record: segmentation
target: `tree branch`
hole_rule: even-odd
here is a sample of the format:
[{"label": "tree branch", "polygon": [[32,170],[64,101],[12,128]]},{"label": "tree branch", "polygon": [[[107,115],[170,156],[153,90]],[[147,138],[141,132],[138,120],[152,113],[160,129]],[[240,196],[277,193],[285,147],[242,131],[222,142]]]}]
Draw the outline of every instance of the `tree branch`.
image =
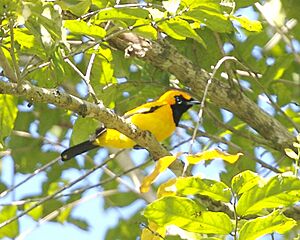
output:
[{"label": "tree branch", "polygon": [[[109,41],[113,46],[125,52],[125,56],[134,56],[145,59],[155,66],[174,75],[185,85],[191,88],[193,93],[200,98],[203,94],[207,81],[211,77],[209,73],[195,65],[187,58],[178,52],[176,48],[164,40],[150,42],[142,39],[131,33],[126,33]],[[269,147],[276,150],[281,151],[286,147],[291,145],[295,138],[281,123],[261,109],[238,88],[233,87],[228,84],[213,77],[208,93],[208,98],[217,106],[228,110],[245,122],[267,140],[270,141]]]},{"label": "tree branch", "polygon": [[[92,117],[102,122],[106,127],[115,129],[119,131],[135,141],[139,145],[147,149],[155,160],[170,154],[156,139],[150,132],[140,130],[132,124],[126,123],[124,118],[114,114],[112,110],[106,108],[102,103],[96,104],[86,101],[72,95],[58,91],[57,89],[48,89],[35,86],[27,82],[17,85],[16,83],[12,83],[0,81],[0,94],[8,94],[23,97],[34,103],[49,103],[61,108],[73,111],[84,117]],[[177,175],[182,175],[183,165],[180,162],[176,162],[169,168]]]}]

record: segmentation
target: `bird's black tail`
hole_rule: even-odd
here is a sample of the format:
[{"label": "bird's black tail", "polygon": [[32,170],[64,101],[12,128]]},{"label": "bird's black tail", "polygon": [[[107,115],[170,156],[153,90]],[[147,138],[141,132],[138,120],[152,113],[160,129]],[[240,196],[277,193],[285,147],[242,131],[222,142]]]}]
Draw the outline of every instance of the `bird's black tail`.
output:
[{"label": "bird's black tail", "polygon": [[64,161],[66,161],[82,153],[86,152],[95,148],[100,147],[96,145],[94,145],[92,141],[88,140],[88,141],[83,142],[79,144],[73,146],[65,150],[61,153],[61,159]]}]

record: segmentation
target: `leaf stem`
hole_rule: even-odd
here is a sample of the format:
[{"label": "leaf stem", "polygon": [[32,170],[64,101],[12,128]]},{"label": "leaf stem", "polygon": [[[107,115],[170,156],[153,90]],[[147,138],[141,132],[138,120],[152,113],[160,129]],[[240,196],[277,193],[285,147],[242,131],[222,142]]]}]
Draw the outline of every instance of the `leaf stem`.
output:
[{"label": "leaf stem", "polygon": [[236,194],[234,193],[232,189],[231,190],[231,191],[233,195],[233,201],[234,217],[235,222],[234,233],[234,240],[235,240],[239,239],[237,238],[238,226],[238,222],[239,218],[237,214],[236,208],[237,198]]},{"label": "leaf stem", "polygon": [[16,58],[15,54],[14,37],[14,22],[12,18],[11,17],[9,22],[10,32],[10,40],[11,42],[10,53],[12,60],[14,71],[16,74],[16,79],[18,84],[19,84],[21,80],[20,71]]}]

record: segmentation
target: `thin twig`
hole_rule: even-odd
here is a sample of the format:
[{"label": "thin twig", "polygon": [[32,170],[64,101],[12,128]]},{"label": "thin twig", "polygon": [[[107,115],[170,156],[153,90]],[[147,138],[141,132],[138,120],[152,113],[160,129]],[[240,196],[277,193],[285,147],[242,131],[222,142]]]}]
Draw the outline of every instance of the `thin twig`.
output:
[{"label": "thin twig", "polygon": [[189,153],[193,152],[192,151],[192,146],[193,146],[200,123],[202,124],[203,118],[202,119],[204,108],[204,107],[208,92],[208,89],[217,71],[224,62],[230,60],[236,60],[234,57],[230,56],[226,56],[224,57],[218,61],[210,77],[207,82],[203,95],[200,106],[200,109],[198,113],[198,119],[199,119],[196,124],[192,137],[191,144],[190,143]]},{"label": "thin twig", "polygon": [[34,227],[27,229],[26,230],[26,231],[20,234],[15,240],[22,240],[37,228],[43,224],[53,219],[59,215],[60,213],[69,208],[72,208],[78,205],[86,202],[98,197],[99,196],[108,196],[120,192],[117,190],[106,190],[108,191],[98,192],[96,193],[77,200],[62,206],[59,208],[53,211],[38,221]]},{"label": "thin twig", "polygon": [[22,68],[21,76],[21,80],[24,76],[24,72],[26,72],[28,68],[28,66],[29,68],[32,61],[33,61],[36,56],[37,55],[34,55],[30,56],[30,57],[26,63],[23,69]]},{"label": "thin twig", "polygon": [[[53,199],[58,199],[64,197],[72,196],[74,195],[81,194],[86,191],[97,187],[104,186],[104,185],[116,180],[123,184],[125,182],[120,178],[123,176],[144,166],[148,164],[148,163],[152,161],[150,160],[131,168],[126,170],[119,174],[112,173],[109,169],[111,177],[103,180],[96,184],[88,186],[83,188],[77,189],[70,193],[63,194],[61,193],[56,195]],[[8,203],[4,203],[0,204],[0,206],[9,206],[13,205],[17,206],[21,206],[28,203],[37,202],[38,202],[44,199],[41,198],[30,198],[32,199],[21,200]],[[139,194],[138,192],[134,191],[132,192]],[[129,184],[125,183],[126,187]],[[130,191],[133,188],[129,187]],[[119,152],[115,154],[115,155],[120,153]]]},{"label": "thin twig", "polygon": [[17,184],[8,189],[4,191],[0,194],[0,198],[2,198],[6,196],[6,195],[14,190],[25,183],[26,182],[35,176],[39,173],[58,162],[61,158],[59,157],[55,159],[46,164],[40,168],[37,169],[31,174],[26,178]]},{"label": "thin twig", "polygon": [[[287,34],[289,30],[290,29],[295,26],[297,22],[296,22],[294,18],[294,21],[290,21],[288,26],[284,26],[284,28],[279,27],[274,19],[271,18],[270,15],[266,14],[264,7],[258,2],[254,4],[255,6],[267,22],[268,22],[270,26],[274,28],[276,32],[280,35],[283,40],[291,49],[297,63],[300,63],[300,56],[297,52],[291,40],[291,37]],[[270,42],[266,44],[270,45]],[[275,43],[276,45],[276,42],[272,43],[274,44]],[[270,46],[267,47],[270,48]]]},{"label": "thin twig", "polygon": [[[266,163],[262,160],[254,156],[253,154],[243,150],[242,148],[235,144],[231,142],[226,140],[225,138],[216,136],[202,131],[200,130],[197,131],[197,136],[195,137],[206,137],[210,139],[214,139],[214,140],[225,144],[235,149],[240,152],[241,152],[250,159],[251,159],[259,164],[264,168],[276,173],[282,173],[282,171],[281,171],[275,167]],[[190,127],[182,124],[179,124],[179,127],[181,127],[187,130],[187,131],[191,132],[194,130]]]},{"label": "thin twig", "polygon": [[[206,110],[208,115],[215,121],[215,124],[219,124],[217,125],[236,134],[245,138],[246,139],[251,141],[257,144],[260,144],[266,146],[270,146],[271,144],[269,141],[262,138],[258,135],[256,135],[250,131],[246,132],[239,130],[233,127],[228,124],[222,122],[209,108]],[[245,124],[244,124],[245,126],[247,125]]]},{"label": "thin twig", "polygon": [[72,195],[76,194],[80,194],[84,192],[93,188],[99,187],[103,185],[113,181],[122,176],[125,175],[130,172],[140,168],[148,164],[148,163],[152,161],[151,160],[147,161],[134,167],[122,172],[122,173],[114,175],[113,177],[106,179],[103,180],[96,184],[79,189],[76,190],[71,193],[63,194],[58,195],[57,197],[63,197]]},{"label": "thin twig", "polygon": [[13,130],[12,133],[13,135],[25,138],[29,138],[36,139],[43,141],[48,144],[61,146],[63,145],[59,142],[55,141],[53,141],[45,137],[40,135],[38,136],[34,136],[31,134],[25,131],[15,130]]},{"label": "thin twig", "polygon": [[255,81],[255,82],[262,90],[267,97],[270,102],[270,104],[274,107],[276,111],[280,112],[285,118],[295,129],[299,134],[300,130],[296,123],[290,118],[286,115],[286,114],[281,108],[271,97],[268,93],[268,92],[258,79],[259,79],[259,75],[258,75],[255,73],[251,72],[251,70],[246,66],[242,63],[236,59],[234,61],[236,62],[242,67],[246,70],[250,72],[249,73]]},{"label": "thin twig", "polygon": [[80,177],[61,188],[52,194],[48,196],[41,199],[41,200],[34,204],[32,206],[21,213],[5,221],[0,224],[0,229],[4,227],[18,219],[25,215],[37,207],[46,202],[54,198],[60,193],[76,184],[77,183],[84,179],[91,174],[97,170],[101,168],[109,162],[115,155],[114,155],[112,156],[111,156],[105,161],[101,164],[93,168],[86,173]]},{"label": "thin twig", "polygon": [[[64,60],[68,59],[68,58],[78,54],[81,53],[83,53],[96,46],[97,45],[102,44],[102,43],[111,39],[123,33],[134,30],[135,29],[141,27],[147,26],[150,24],[139,24],[141,25],[132,26],[113,32],[107,36],[102,39],[101,39],[97,41],[93,41],[91,44],[88,40],[88,42],[85,42],[85,44],[89,44],[88,46],[82,49],[80,47],[80,49],[69,54],[63,57]],[[31,67],[33,68],[28,68],[27,72],[23,74],[26,76],[33,71],[48,66],[50,63],[50,61],[47,61],[37,66]]]},{"label": "thin twig", "polygon": [[236,209],[237,197],[236,195],[232,190],[231,188],[232,195],[234,196],[233,199],[234,219],[235,223],[234,226],[235,224],[234,229],[234,239],[236,240],[238,236],[237,237],[238,227],[238,223],[239,219]]},{"label": "thin twig", "polygon": [[[91,84],[90,85],[90,80],[91,72],[96,55],[95,53],[92,53],[88,64],[84,80],[88,88],[89,95],[90,94],[93,98],[95,103],[98,104],[99,102],[99,101],[93,88]],[[99,44],[94,47],[95,51],[96,50],[101,46]]]}]

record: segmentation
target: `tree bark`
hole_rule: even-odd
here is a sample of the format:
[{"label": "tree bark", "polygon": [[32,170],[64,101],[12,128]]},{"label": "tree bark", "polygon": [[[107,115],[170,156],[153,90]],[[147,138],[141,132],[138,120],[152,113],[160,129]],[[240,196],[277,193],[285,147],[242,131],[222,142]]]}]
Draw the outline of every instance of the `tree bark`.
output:
[{"label": "tree bark", "polygon": [[[120,50],[125,51],[125,56],[134,56],[145,60],[160,69],[168,72],[174,75],[183,84],[191,89],[193,94],[199,98],[201,98],[208,80],[211,74],[192,63],[190,60],[178,52],[176,48],[164,40],[150,42],[138,37],[131,33],[126,33],[109,41],[112,45]],[[264,138],[269,141],[269,148],[282,151],[287,147],[291,147],[292,143],[295,139],[292,133],[276,119],[269,115],[260,108],[240,90],[238,86],[232,86],[215,78],[213,78],[208,90],[208,97],[216,106],[228,110],[255,130]]]}]

